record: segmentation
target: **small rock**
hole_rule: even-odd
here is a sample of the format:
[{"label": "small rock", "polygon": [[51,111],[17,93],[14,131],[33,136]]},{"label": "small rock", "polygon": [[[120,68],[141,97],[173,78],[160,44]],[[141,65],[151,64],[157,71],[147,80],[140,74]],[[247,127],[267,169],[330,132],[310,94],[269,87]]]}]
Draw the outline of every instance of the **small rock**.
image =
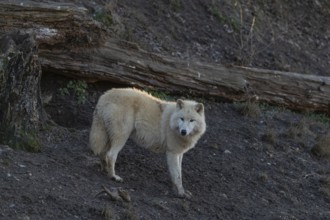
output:
[{"label": "small rock", "polygon": [[21,215],[23,216],[19,216],[18,215],[17,220],[30,220],[30,217],[26,215]]},{"label": "small rock", "polygon": [[0,155],[7,152],[12,151],[12,147],[11,149],[8,145],[0,145]]},{"label": "small rock", "polygon": [[231,154],[232,152],[228,150],[225,150],[224,153],[227,154]]},{"label": "small rock", "polygon": [[263,198],[261,198],[262,203],[265,205],[269,205],[269,201],[267,199]]},{"label": "small rock", "polygon": [[223,193],[223,194],[220,195],[225,199],[228,199],[228,196],[227,195]]}]

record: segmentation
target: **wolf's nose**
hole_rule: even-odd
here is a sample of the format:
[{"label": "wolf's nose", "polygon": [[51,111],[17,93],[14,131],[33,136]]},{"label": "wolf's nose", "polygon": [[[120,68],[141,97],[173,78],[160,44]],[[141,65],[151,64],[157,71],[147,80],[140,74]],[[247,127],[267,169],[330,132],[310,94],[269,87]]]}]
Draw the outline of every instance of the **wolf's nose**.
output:
[{"label": "wolf's nose", "polygon": [[181,130],[181,135],[184,136],[188,133],[187,132],[186,130]]}]

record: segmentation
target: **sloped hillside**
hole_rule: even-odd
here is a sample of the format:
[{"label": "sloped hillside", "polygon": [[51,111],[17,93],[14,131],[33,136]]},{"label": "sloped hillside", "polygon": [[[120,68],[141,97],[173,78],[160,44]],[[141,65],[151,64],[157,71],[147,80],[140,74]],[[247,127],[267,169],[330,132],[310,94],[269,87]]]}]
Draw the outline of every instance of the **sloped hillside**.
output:
[{"label": "sloped hillside", "polygon": [[[123,183],[112,182],[100,169],[100,161],[88,149],[88,136],[94,107],[99,96],[105,91],[116,86],[102,82],[88,84],[49,73],[43,73],[41,86],[44,106],[50,120],[40,133],[43,148],[39,154],[13,150],[7,146],[0,145],[0,219],[173,219],[330,219],[330,119],[325,115],[306,112],[293,112],[280,107],[261,105],[253,102],[241,103],[222,103],[203,97],[191,97],[187,94],[180,97],[169,94],[150,91],[156,96],[167,99],[186,98],[195,99],[205,104],[207,132],[195,147],[183,157],[183,185],[194,195],[191,200],[178,198],[173,193],[164,155],[149,152],[130,141],[119,155],[117,162],[117,173],[125,179]],[[327,0],[290,1],[282,0],[266,1],[206,0],[187,1],[179,0],[93,1],[75,0],[70,2],[87,8],[92,16],[109,29],[109,35],[134,42],[142,48],[152,52],[178,57],[189,63],[201,60],[229,65],[242,65],[328,76],[330,76],[330,30],[329,26],[330,4]],[[115,192],[120,189],[129,194],[131,201],[113,199],[103,191],[104,187]],[[58,0],[59,4],[69,1]]]},{"label": "sloped hillside", "polygon": [[[330,32],[330,25],[328,21],[330,14],[330,3],[325,0],[320,1],[312,0],[301,2],[294,2],[283,0],[279,0],[267,2],[261,1],[239,1],[235,0],[211,1],[186,1],[176,0],[154,1],[138,0],[140,1],[120,1],[108,4],[104,12],[111,12],[116,33],[127,40],[134,41],[147,50],[179,57],[190,62],[197,60],[266,68],[295,72],[329,76],[329,64],[330,50],[329,46]],[[96,14],[100,13],[100,9],[96,9]]]}]

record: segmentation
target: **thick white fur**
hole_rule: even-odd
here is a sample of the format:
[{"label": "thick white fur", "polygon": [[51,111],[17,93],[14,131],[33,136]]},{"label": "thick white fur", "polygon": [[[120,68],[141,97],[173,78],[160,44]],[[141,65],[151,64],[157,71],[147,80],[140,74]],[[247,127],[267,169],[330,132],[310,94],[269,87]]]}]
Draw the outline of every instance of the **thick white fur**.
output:
[{"label": "thick white fur", "polygon": [[122,178],[115,174],[115,163],[119,152],[123,147],[130,136],[138,145],[156,152],[162,152],[166,153],[168,166],[172,182],[176,186],[177,192],[180,196],[190,196],[189,192],[184,190],[182,183],[181,165],[183,154],[193,147],[204,133],[206,129],[203,104],[192,101],[185,100],[185,101],[179,99],[177,102],[167,102],[156,98],[145,92],[135,89],[113,89],[108,91],[100,97],[95,110],[90,135],[90,146],[94,153],[99,156],[109,175],[117,181],[122,181]]}]

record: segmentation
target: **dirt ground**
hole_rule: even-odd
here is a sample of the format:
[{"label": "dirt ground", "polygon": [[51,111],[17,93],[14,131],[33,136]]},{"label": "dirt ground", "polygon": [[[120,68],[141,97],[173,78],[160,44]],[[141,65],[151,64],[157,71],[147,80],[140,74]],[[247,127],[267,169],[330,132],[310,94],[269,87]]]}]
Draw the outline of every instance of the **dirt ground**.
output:
[{"label": "dirt ground", "polygon": [[[13,150],[7,146],[0,145],[0,220],[23,219],[215,219],[330,219],[330,141],[321,143],[322,138],[330,135],[330,118],[320,114],[295,112],[283,108],[251,103],[224,103],[198,97],[188,97],[183,94],[169,94],[169,98],[193,98],[205,104],[207,131],[195,148],[185,154],[183,161],[183,185],[194,195],[191,200],[178,198],[173,193],[164,155],[150,152],[129,141],[119,155],[117,162],[117,174],[124,178],[123,184],[110,180],[100,169],[100,161],[88,149],[88,138],[93,110],[99,96],[114,85],[103,83],[88,84],[84,101],[80,104],[78,95],[71,92],[63,93],[71,78],[43,73],[41,86],[45,109],[50,120],[40,133],[43,148],[39,154]],[[83,5],[91,11],[91,15],[104,10],[111,12],[114,20],[113,29],[120,36],[138,43],[144,49],[186,59],[255,66],[329,76],[329,49],[330,30],[326,21],[330,8],[327,1],[307,1],[296,3],[278,0],[271,3],[241,4],[237,1],[195,1],[188,3],[178,0],[148,1],[101,1],[74,1],[78,5]],[[103,187],[113,191],[122,189],[130,195],[132,201],[115,200],[102,191]],[[266,21],[255,25],[255,37],[251,40],[251,20],[258,11],[257,21]],[[242,31],[236,31],[240,14],[245,14]],[[254,44],[238,46],[239,39],[248,39]],[[324,153],[312,151],[318,145],[323,144]]]}]

